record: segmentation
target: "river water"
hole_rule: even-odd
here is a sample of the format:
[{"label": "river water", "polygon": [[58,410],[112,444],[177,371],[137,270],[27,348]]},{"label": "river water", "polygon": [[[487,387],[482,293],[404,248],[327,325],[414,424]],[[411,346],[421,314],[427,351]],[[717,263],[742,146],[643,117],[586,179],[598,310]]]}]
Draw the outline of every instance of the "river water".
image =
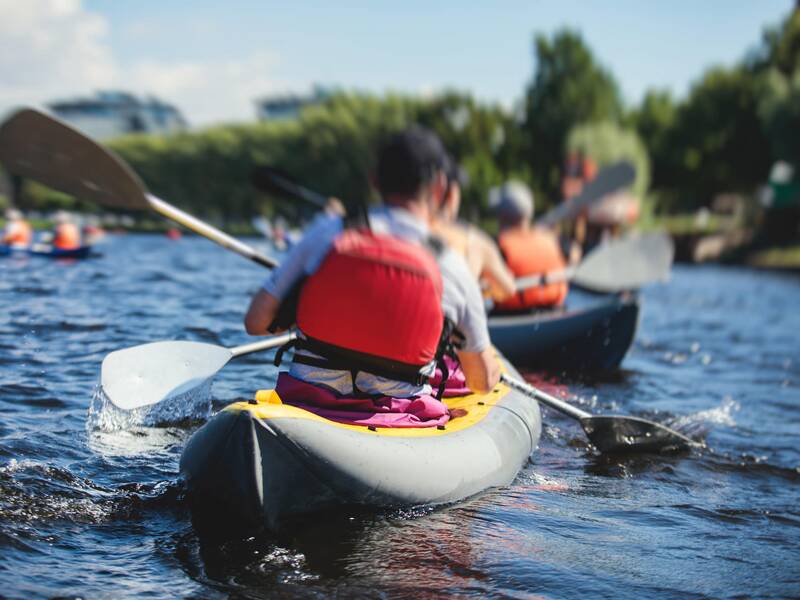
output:
[{"label": "river water", "polygon": [[[200,535],[193,525],[176,479],[180,451],[196,425],[104,433],[87,429],[87,414],[103,357],[112,350],[160,339],[192,339],[230,346],[248,342],[240,323],[248,298],[265,276],[261,269],[198,238],[173,242],[161,237],[119,236],[102,246],[103,257],[74,263],[19,257],[0,259],[0,597],[273,597],[277,595],[394,597],[416,595],[539,597],[800,597],[800,281],[799,277],[720,267],[676,267],[671,283],[646,289],[640,331],[619,375],[598,381],[551,381],[547,384],[591,411],[636,414],[706,432],[709,449],[671,457],[603,458],[587,450],[579,425],[547,409],[541,446],[513,484],[452,507],[307,519],[280,535]],[[233,360],[214,380],[214,410],[273,382],[276,374],[263,354]]]}]

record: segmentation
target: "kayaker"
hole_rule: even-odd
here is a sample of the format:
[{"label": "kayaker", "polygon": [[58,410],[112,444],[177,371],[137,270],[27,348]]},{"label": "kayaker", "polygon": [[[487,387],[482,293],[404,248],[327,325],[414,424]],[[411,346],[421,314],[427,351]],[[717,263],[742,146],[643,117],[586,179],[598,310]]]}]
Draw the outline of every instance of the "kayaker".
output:
[{"label": "kayaker", "polygon": [[446,173],[447,177],[447,187],[441,207],[436,211],[432,231],[446,242],[450,248],[463,256],[472,274],[481,281],[488,296],[496,302],[502,301],[515,294],[514,279],[492,239],[483,231],[471,224],[458,220],[461,197],[461,187],[465,177],[455,160],[448,156]]},{"label": "kayaker", "polygon": [[54,219],[55,225],[53,232],[52,247],[63,250],[69,250],[81,247],[81,233],[79,228],[66,212],[61,211],[56,214]]},{"label": "kayaker", "polygon": [[[567,262],[563,254],[556,234],[550,229],[532,225],[531,220],[534,213],[533,194],[525,184],[517,181],[510,181],[499,188],[495,188],[490,195],[490,203],[494,208],[498,219],[499,229],[498,244],[508,267],[516,278],[560,271],[566,268]],[[563,304],[568,292],[568,283],[561,281],[516,292],[512,297],[505,301],[496,304],[495,309],[500,312],[518,311],[559,306]]]},{"label": "kayaker", "polygon": [[426,398],[432,393],[426,378],[433,373],[443,331],[443,314],[456,327],[461,339],[457,353],[468,387],[481,393],[490,390],[499,381],[499,367],[490,344],[486,318],[479,286],[461,257],[430,237],[429,229],[435,209],[441,204],[446,185],[444,150],[439,138],[427,129],[416,126],[392,137],[380,150],[373,180],[384,204],[368,211],[368,227],[346,223],[342,217],[333,215],[317,220],[253,297],[244,322],[250,335],[264,335],[295,322],[293,317],[274,320],[293,304],[289,298],[296,289],[296,322],[301,337],[288,376],[281,374],[276,388],[283,399],[281,385],[290,379],[342,396],[360,398],[381,396],[388,400]]},{"label": "kayaker", "polygon": [[5,211],[6,224],[3,232],[2,243],[6,245],[17,247],[28,247],[32,243],[33,233],[31,226],[24,218],[21,212],[14,208],[10,208]]}]

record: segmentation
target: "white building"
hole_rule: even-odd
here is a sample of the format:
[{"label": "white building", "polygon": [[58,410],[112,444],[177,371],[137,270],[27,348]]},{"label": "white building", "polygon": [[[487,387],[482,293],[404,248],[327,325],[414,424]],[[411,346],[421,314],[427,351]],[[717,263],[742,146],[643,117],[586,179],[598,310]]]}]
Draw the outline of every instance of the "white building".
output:
[{"label": "white building", "polygon": [[257,117],[261,120],[289,120],[297,118],[301,109],[308,106],[322,103],[333,94],[326,86],[315,85],[310,94],[295,94],[291,93],[269,96],[256,100]]},{"label": "white building", "polygon": [[130,133],[168,133],[185,130],[187,123],[177,108],[152,97],[144,99],[140,99],[130,93],[118,91],[101,91],[91,98],[80,98],[49,103],[48,107],[56,116],[92,137],[99,140],[111,138]]}]

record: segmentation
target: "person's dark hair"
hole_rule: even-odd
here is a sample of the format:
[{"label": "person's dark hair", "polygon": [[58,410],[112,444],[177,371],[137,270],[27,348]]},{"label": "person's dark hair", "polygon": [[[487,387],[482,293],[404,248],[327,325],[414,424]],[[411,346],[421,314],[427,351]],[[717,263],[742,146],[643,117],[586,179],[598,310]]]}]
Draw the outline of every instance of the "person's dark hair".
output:
[{"label": "person's dark hair", "polygon": [[432,182],[438,172],[446,168],[446,155],[442,142],[435,133],[421,126],[414,126],[393,136],[382,145],[378,153],[376,176],[376,184],[381,195],[385,197],[395,195],[414,196],[426,185]]}]

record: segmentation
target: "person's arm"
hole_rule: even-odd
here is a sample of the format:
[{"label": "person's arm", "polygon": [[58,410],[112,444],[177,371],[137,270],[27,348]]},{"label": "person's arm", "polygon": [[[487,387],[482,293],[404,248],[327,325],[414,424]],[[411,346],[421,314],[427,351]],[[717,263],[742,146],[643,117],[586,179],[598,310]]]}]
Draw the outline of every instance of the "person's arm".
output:
[{"label": "person's arm", "polygon": [[470,273],[462,258],[451,252],[452,256],[440,263],[445,284],[445,303],[450,306],[446,312],[454,321],[456,327],[464,338],[462,346],[457,352],[458,358],[465,376],[467,386],[475,392],[484,393],[490,391],[498,383],[500,375],[499,364],[489,337],[488,325],[482,295],[477,281]]},{"label": "person's arm", "polygon": [[498,382],[500,378],[500,366],[494,349],[491,346],[479,352],[457,351],[457,355],[462,369],[464,373],[467,387],[473,391],[481,394],[490,392]]},{"label": "person's arm", "polygon": [[[261,287],[252,298],[247,312],[244,319],[245,330],[250,335],[255,336],[266,335],[268,332],[268,327],[273,321],[277,313],[281,300],[269,293]],[[280,332],[276,329],[275,333]]]},{"label": "person's arm", "polygon": [[278,268],[274,270],[261,287],[253,296],[244,319],[245,330],[251,335],[257,336],[269,334],[268,328],[277,314],[282,301],[288,296],[298,282],[305,276],[314,272],[327,254],[333,240],[342,228],[342,219],[337,217],[326,217],[320,219],[309,228],[301,241],[291,249]]},{"label": "person's arm", "polygon": [[516,293],[515,282],[513,275],[508,268],[494,242],[481,231],[476,240],[480,250],[482,263],[481,278],[487,282],[490,297],[495,301],[500,302],[510,297]]}]

